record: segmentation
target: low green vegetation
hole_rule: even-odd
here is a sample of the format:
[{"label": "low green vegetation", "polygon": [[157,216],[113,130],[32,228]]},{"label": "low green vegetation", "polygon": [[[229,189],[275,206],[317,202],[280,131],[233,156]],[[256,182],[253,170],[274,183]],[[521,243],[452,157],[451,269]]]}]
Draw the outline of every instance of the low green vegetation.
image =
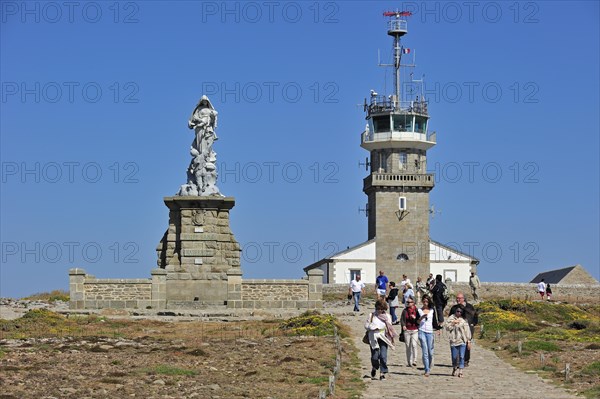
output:
[{"label": "low green vegetation", "polygon": [[480,344],[496,351],[498,355],[523,370],[535,370],[541,375],[559,384],[565,384],[587,398],[600,398],[600,322],[600,305],[577,305],[542,301],[510,300],[501,299],[482,302],[475,307],[479,311]]},{"label": "low green vegetation", "polygon": [[600,361],[596,361],[596,362],[591,363],[585,367],[582,371],[582,373],[590,375],[600,375]]},{"label": "low green vegetation", "polygon": [[304,335],[319,336],[334,335],[334,328],[337,322],[335,317],[331,315],[323,315],[316,311],[307,311],[301,315],[284,321],[279,324],[279,329],[293,335]]},{"label": "low green vegetation", "polygon": [[44,301],[48,302],[52,302],[61,301],[68,302],[70,299],[69,292],[65,290],[54,290],[49,292],[36,293],[27,297],[21,298],[24,300]]}]

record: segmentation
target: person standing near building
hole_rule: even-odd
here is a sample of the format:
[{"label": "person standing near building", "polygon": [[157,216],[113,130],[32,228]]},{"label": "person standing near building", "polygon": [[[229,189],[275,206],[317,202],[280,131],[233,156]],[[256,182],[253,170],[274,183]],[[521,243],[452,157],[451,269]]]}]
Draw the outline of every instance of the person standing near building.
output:
[{"label": "person standing near building", "polygon": [[425,282],[422,281],[421,277],[417,277],[417,280],[415,286],[417,298],[417,303],[420,303],[421,299],[424,295],[429,295],[429,291],[427,286]]},{"label": "person standing near building", "polygon": [[433,273],[430,273],[426,281],[427,287],[430,292],[432,290],[434,285],[435,285],[435,279],[433,275]]},{"label": "person standing near building", "polygon": [[435,278],[435,284],[432,290],[432,297],[435,307],[437,319],[440,325],[444,322],[444,309],[447,305],[448,297],[448,290],[446,285],[442,281],[442,275],[438,274]]},{"label": "person standing near building", "polygon": [[478,301],[479,299],[478,293],[477,291],[480,287],[480,281],[478,277],[475,273],[476,272],[471,272],[471,275],[469,279],[469,286],[470,286],[474,301]]},{"label": "person standing near building", "polygon": [[361,280],[361,275],[357,274],[350,284],[349,289],[349,294],[352,294],[354,301],[354,311],[360,311],[359,304],[361,293],[364,293],[365,285]]},{"label": "person standing near building", "polygon": [[542,300],[544,299],[544,296],[546,292],[546,285],[544,281],[544,279],[541,279],[540,283],[538,283],[537,288]]},{"label": "person standing near building", "polygon": [[403,294],[403,300],[402,302],[406,305],[410,299],[414,300],[415,296],[415,292],[414,291],[411,283],[407,283],[405,286],[405,288]]},{"label": "person standing near building", "polygon": [[400,284],[400,290],[402,290],[404,292],[406,284],[409,283],[411,283],[410,279],[408,278],[406,274],[403,274],[403,279]]},{"label": "person standing near building", "polygon": [[552,296],[552,290],[549,282],[546,287],[546,292],[547,300],[550,301]]},{"label": "person standing near building", "polygon": [[[463,308],[463,318],[467,321],[470,331],[472,338],[474,335],[474,331],[475,327],[478,323],[478,315],[476,310],[473,305],[467,302],[464,293],[459,292],[456,296],[456,304],[450,308],[450,315],[454,315],[457,309]],[[468,367],[469,365],[471,349],[468,345],[465,350],[464,363],[464,367]]]},{"label": "person standing near building", "polygon": [[388,304],[390,310],[390,314],[392,318],[392,324],[395,325],[399,323],[396,314],[396,310],[399,306],[399,291],[396,285],[393,281],[389,283],[390,289],[388,296],[386,300]]},{"label": "person standing near building", "polygon": [[379,276],[376,278],[375,289],[377,293],[378,297],[377,299],[385,299],[387,292],[387,286],[389,281],[387,276],[385,276],[384,272],[385,271],[381,270],[379,272]]}]

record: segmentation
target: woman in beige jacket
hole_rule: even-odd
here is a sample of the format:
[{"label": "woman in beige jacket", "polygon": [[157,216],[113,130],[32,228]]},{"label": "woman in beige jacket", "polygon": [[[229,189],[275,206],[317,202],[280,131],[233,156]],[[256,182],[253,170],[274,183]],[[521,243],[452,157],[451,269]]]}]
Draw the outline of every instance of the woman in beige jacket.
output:
[{"label": "woman in beige jacket", "polygon": [[465,352],[467,345],[471,346],[471,332],[467,321],[463,318],[464,312],[464,307],[461,306],[456,309],[454,314],[449,317],[446,322],[446,329],[449,333],[449,340],[451,348],[451,352],[453,369],[452,375],[455,376],[458,368],[458,377],[462,377],[463,375]]}]

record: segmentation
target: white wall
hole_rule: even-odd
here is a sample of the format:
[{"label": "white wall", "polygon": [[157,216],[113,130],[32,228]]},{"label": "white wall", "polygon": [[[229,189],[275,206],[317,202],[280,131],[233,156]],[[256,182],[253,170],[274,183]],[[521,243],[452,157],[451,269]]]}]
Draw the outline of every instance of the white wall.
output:
[{"label": "white wall", "polygon": [[338,261],[331,265],[335,267],[334,275],[335,283],[342,284],[350,284],[350,269],[361,269],[361,279],[366,284],[375,284],[376,273],[375,269],[376,267],[375,262],[355,261]]},{"label": "white wall", "polygon": [[[443,275],[443,281],[445,281],[447,277],[451,277],[453,281],[458,282],[468,282],[469,280],[471,268],[470,262],[430,262],[430,269],[434,276],[438,274]],[[456,270],[456,273],[451,272]]]}]

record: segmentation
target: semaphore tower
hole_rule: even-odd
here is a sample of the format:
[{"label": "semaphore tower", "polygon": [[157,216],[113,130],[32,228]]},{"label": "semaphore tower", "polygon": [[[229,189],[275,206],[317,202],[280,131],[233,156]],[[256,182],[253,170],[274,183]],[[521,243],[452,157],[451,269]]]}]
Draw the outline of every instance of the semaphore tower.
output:
[{"label": "semaphore tower", "polygon": [[[370,152],[370,173],[364,180],[363,190],[369,199],[366,210],[368,221],[368,240],[376,238],[376,267],[395,279],[406,273],[412,280],[417,276],[427,276],[430,268],[429,249],[429,192],[434,188],[434,175],[426,172],[427,151],[436,144],[435,134],[428,131],[429,114],[426,100],[422,91],[422,80],[412,80],[412,73],[406,73],[414,68],[414,50],[410,64],[402,62],[411,55],[411,50],[402,46],[401,39],[407,32],[407,19],[412,13],[404,11],[383,13],[389,18],[387,32],[393,39],[393,63],[380,65],[393,68],[394,74],[394,90],[392,95],[380,95],[371,89],[370,100],[365,99],[364,107],[366,114],[367,126],[361,136],[361,147]],[[401,78],[411,77],[403,83]]]}]

